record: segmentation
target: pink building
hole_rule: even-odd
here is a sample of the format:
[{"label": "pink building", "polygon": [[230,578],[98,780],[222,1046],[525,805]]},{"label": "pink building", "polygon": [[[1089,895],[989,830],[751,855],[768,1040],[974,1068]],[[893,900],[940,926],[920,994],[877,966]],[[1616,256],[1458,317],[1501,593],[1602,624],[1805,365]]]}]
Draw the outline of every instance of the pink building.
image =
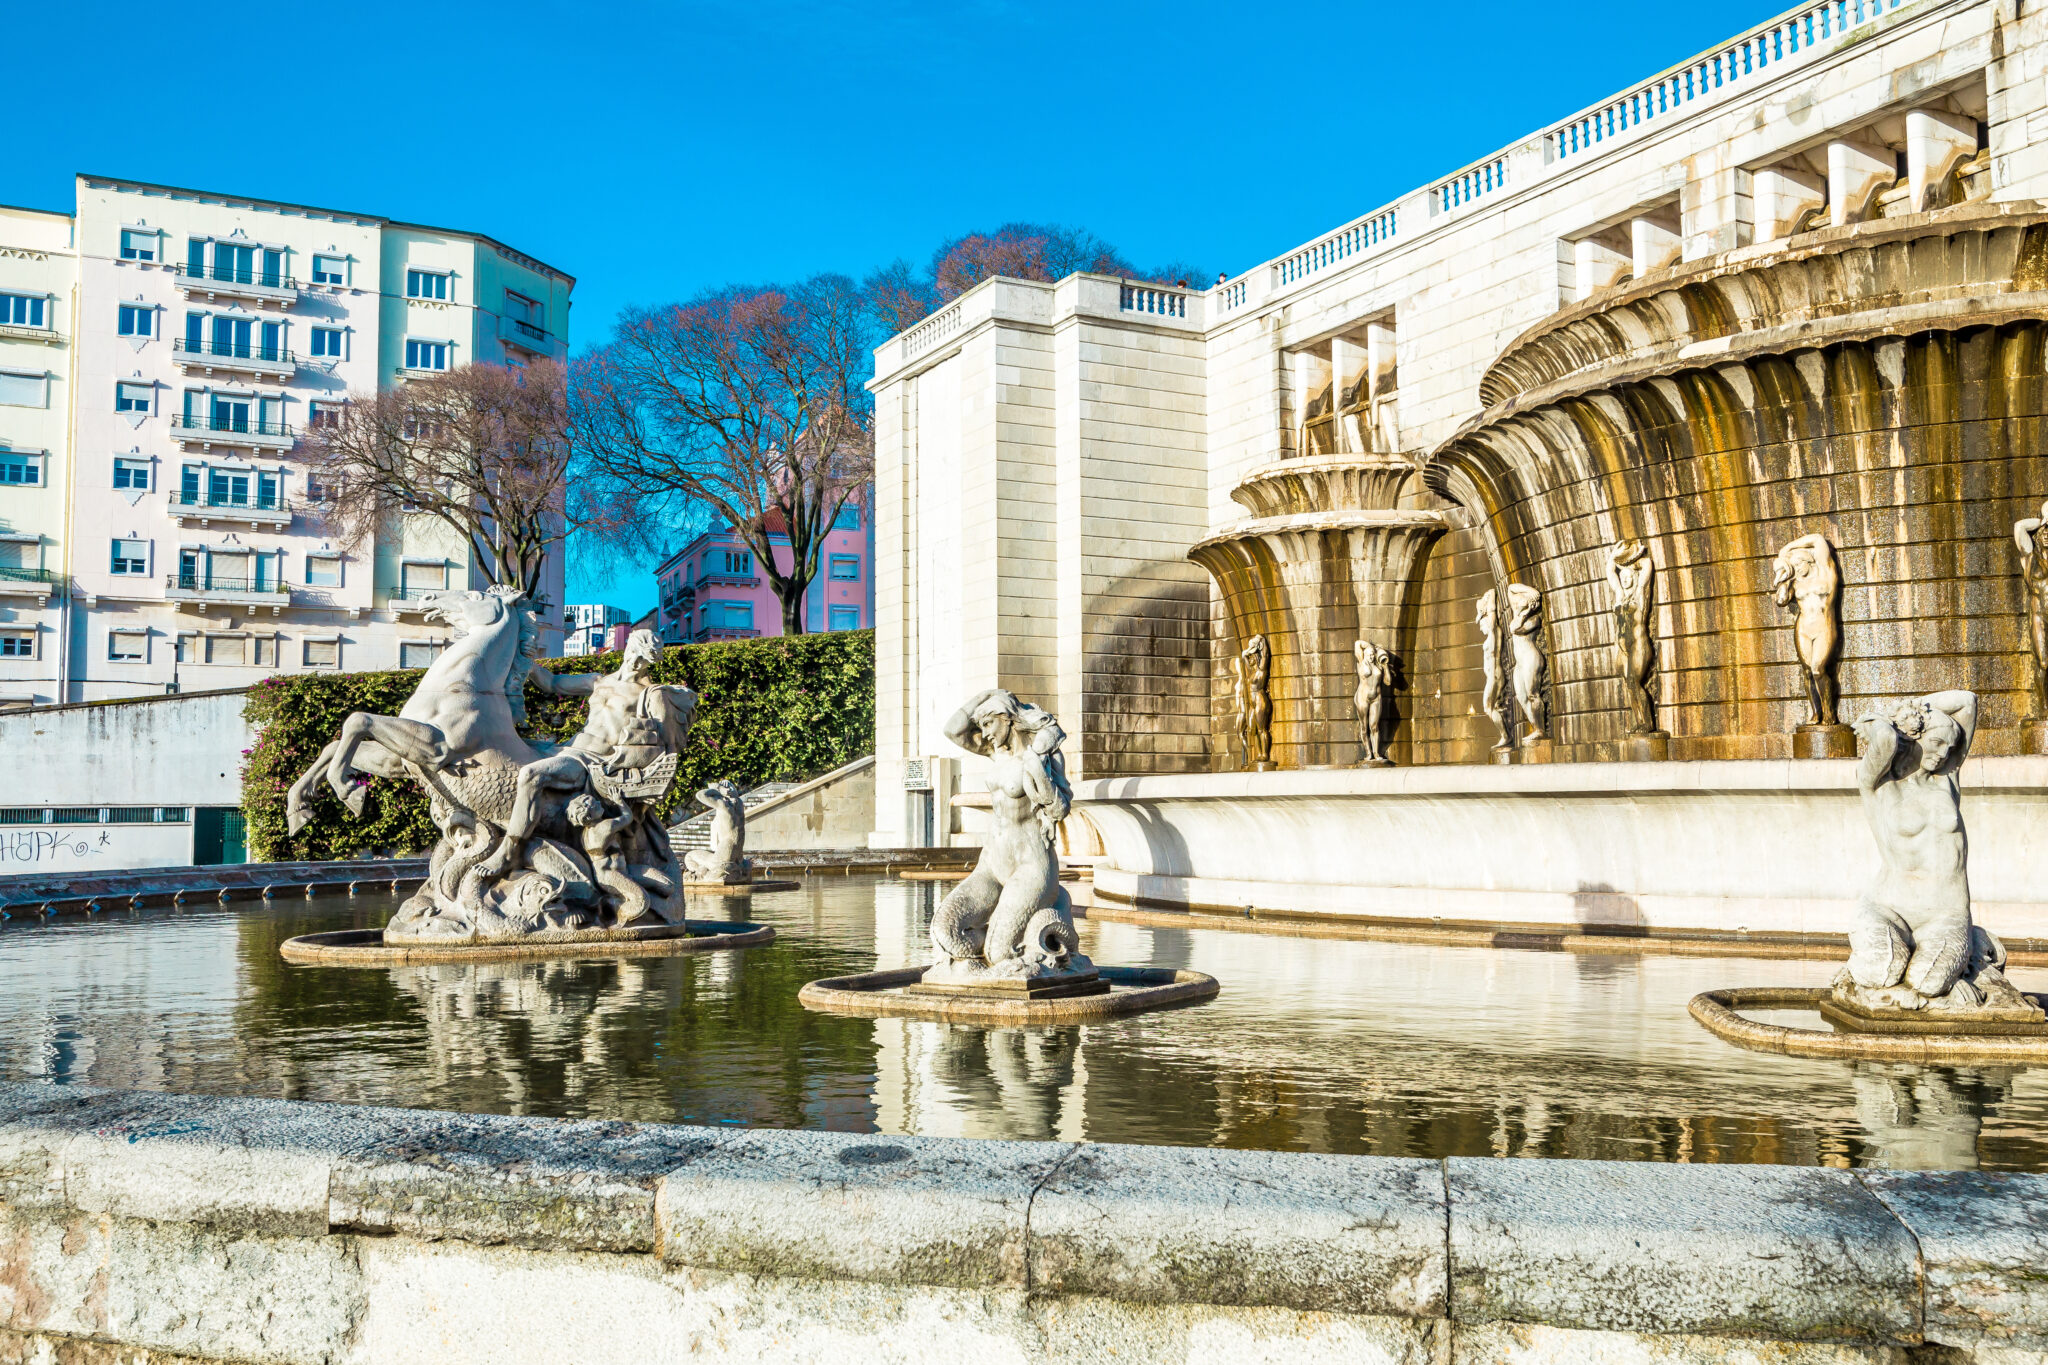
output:
[{"label": "pink building", "polygon": [[[664,643],[676,644],[782,635],[782,607],[751,549],[728,527],[720,527],[698,537],[657,566],[657,630]],[[818,576],[812,583],[805,602],[805,628],[811,632],[864,629],[874,625],[872,529],[867,498],[846,505],[825,538]],[[786,570],[792,561],[786,535],[772,536],[778,567]]]}]

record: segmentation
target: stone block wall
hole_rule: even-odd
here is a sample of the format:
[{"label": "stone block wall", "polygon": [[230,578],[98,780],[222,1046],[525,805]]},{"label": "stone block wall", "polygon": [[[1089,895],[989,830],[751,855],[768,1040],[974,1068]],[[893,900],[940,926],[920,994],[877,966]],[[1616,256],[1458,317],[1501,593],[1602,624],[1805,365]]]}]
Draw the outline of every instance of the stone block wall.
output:
[{"label": "stone block wall", "polygon": [[637,1357],[746,1361],[1185,1359],[1413,1362],[1769,1359],[1790,1365],[1900,1362],[1916,1347],[1939,1346],[1942,1361],[2007,1361],[2048,1348],[2048,1304],[2033,1269],[2048,1252],[2048,1181],[2042,1177],[1456,1158],[1446,1161],[570,1122],[24,1085],[0,1086],[0,1359],[46,1361],[261,1361],[284,1365],[465,1359],[572,1365]]}]

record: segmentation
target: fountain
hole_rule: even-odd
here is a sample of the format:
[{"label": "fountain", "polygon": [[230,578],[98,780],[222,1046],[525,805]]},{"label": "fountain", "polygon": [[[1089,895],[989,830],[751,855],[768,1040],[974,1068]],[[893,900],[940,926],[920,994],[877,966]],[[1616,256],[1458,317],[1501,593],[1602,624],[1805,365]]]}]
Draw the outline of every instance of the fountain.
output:
[{"label": "fountain", "polygon": [[809,1009],[870,1015],[910,1015],[963,1023],[1052,1024],[1102,1019],[1206,999],[1219,989],[1214,977],[1172,969],[1099,967],[1080,952],[1069,893],[1061,884],[1055,834],[1072,801],[1061,748],[1066,736],[1054,716],[1002,689],[987,689],[960,707],[945,724],[945,734],[958,747],[992,761],[988,779],[991,825],[974,870],[946,896],[931,920],[934,959],[928,968],[877,972],[810,982],[799,996]]},{"label": "fountain", "polygon": [[[309,794],[320,779],[359,817],[364,807],[363,773],[409,780],[426,790],[439,837],[423,884],[382,929],[307,936],[282,947],[289,960],[334,964],[605,951],[647,954],[749,946],[773,937],[764,926],[685,920],[685,880],[656,807],[671,785],[695,716],[696,695],[687,688],[654,684],[649,676],[660,647],[650,631],[633,632],[613,673],[557,676],[534,658],[535,611],[516,588],[434,593],[426,611],[452,626],[459,638],[431,667],[397,717],[355,712],[290,792],[288,815],[294,833],[310,819]],[[527,683],[553,694],[590,698],[588,722],[566,746],[538,745],[518,734]]]}]

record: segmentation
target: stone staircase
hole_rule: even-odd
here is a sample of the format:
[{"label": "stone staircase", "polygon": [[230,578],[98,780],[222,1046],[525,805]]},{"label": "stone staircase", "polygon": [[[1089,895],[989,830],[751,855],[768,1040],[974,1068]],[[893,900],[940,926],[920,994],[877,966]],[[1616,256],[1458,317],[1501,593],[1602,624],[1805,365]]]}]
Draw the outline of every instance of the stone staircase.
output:
[{"label": "stone staircase", "polygon": [[[699,813],[668,828],[671,845],[679,854],[684,850],[709,848],[712,812],[704,810],[692,801],[691,806]],[[773,798],[786,792],[801,784],[794,782],[768,782],[744,792],[744,805],[749,812]]]}]

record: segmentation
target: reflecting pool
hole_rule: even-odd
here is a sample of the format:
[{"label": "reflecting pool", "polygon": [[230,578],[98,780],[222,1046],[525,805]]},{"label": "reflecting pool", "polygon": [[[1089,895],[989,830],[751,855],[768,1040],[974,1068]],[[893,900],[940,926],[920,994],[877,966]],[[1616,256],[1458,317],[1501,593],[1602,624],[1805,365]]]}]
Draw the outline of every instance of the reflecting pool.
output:
[{"label": "reflecting pool", "polygon": [[[925,928],[942,885],[826,876],[794,892],[703,903],[693,914],[769,921],[780,937],[768,948],[670,958],[343,969],[286,965],[277,946],[292,934],[381,924],[395,900],[335,897],[0,924],[0,1078],[521,1114],[989,1137],[1136,1142],[1424,1156],[1470,1155],[2048,1170],[2048,1071],[1794,1060],[1739,1051],[1708,1036],[1684,1012],[1691,995],[1714,986],[1824,984],[1833,963],[1512,951],[1309,939],[1082,921],[1083,950],[1105,963],[1190,967],[1219,977],[1223,993],[1207,1005],[1087,1027],[1000,1031],[810,1014],[794,998],[805,980],[925,960]],[[2014,971],[2023,989],[2048,988],[2048,971]]]}]

